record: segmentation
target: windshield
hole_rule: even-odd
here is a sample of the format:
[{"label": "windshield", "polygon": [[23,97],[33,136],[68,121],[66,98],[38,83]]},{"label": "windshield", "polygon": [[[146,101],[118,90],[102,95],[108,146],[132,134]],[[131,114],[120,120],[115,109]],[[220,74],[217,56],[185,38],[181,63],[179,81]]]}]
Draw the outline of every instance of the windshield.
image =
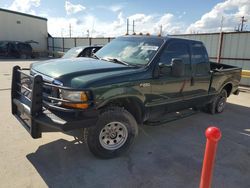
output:
[{"label": "windshield", "polygon": [[84,47],[74,47],[76,48],[72,48],[65,53],[62,57],[63,58],[75,58],[76,57],[82,52],[83,48]]},{"label": "windshield", "polygon": [[98,58],[107,60],[110,59],[116,59],[120,61],[126,62],[127,64],[134,65],[147,65],[156,53],[161,45],[162,45],[163,41],[161,38],[139,37],[121,37],[111,41],[111,42],[106,45],[95,54]]}]

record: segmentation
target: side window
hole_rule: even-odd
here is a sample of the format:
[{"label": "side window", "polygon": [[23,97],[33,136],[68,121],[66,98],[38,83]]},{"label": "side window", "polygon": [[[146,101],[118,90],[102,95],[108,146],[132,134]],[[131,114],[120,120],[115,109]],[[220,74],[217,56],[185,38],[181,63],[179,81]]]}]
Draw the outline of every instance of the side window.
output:
[{"label": "side window", "polygon": [[16,52],[17,50],[17,48],[15,44],[13,43],[9,43],[9,51],[12,52]]},{"label": "side window", "polygon": [[18,43],[16,43],[14,44],[16,49],[18,50],[21,49],[21,45]]},{"label": "side window", "polygon": [[163,51],[160,57],[159,63],[169,64],[170,65],[173,58],[181,58],[183,62],[185,65],[185,75],[190,75],[191,73],[190,60],[190,56],[188,47],[189,46],[184,43],[180,42],[173,42],[169,44],[168,44],[166,48]]},{"label": "side window", "polygon": [[28,44],[23,44],[23,48],[28,51],[32,50],[31,49],[31,46]]},{"label": "side window", "polygon": [[92,47],[94,48],[90,48],[89,53],[89,57],[92,57],[94,53],[96,53],[98,51],[98,47]]},{"label": "side window", "polygon": [[193,43],[192,46],[192,68],[195,75],[206,75],[208,74],[210,69],[210,65],[208,61],[208,57],[205,49],[203,45],[199,43]]},{"label": "side window", "polygon": [[27,46],[25,44],[21,43],[21,47],[23,51],[27,51]]},{"label": "side window", "polygon": [[0,42],[0,52],[7,52],[8,51],[8,47],[10,45],[6,42]]},{"label": "side window", "polygon": [[89,48],[85,48],[79,55],[78,57],[89,57]]},{"label": "side window", "polygon": [[19,50],[23,49],[23,46],[20,42],[19,44],[18,42],[17,47]]}]

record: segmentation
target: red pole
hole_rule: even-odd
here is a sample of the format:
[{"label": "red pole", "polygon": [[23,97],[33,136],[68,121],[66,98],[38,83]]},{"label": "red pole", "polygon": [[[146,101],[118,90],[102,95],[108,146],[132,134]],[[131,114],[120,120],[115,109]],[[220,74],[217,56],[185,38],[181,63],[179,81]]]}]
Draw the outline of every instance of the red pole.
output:
[{"label": "red pole", "polygon": [[211,187],[211,183],[213,171],[213,168],[216,154],[217,144],[221,137],[221,132],[219,128],[215,127],[208,127],[205,133],[207,139],[205,153],[203,162],[202,173],[200,183],[200,188],[209,188]]}]

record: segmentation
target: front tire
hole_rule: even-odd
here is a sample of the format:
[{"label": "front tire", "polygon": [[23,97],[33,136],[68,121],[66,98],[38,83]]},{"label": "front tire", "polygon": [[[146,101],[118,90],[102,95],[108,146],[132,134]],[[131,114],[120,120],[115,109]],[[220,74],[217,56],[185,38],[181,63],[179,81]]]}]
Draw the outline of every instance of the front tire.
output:
[{"label": "front tire", "polygon": [[118,156],[128,150],[134,141],[138,133],[138,127],[135,118],[126,110],[119,107],[107,108],[100,116],[98,120],[96,126],[88,129],[87,143],[90,150],[95,156],[102,158],[113,158]]}]

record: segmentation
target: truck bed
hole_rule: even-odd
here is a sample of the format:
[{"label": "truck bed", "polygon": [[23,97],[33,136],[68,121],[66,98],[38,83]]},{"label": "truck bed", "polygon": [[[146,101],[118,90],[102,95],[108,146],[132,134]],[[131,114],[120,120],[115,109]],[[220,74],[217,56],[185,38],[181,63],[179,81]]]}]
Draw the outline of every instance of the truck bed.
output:
[{"label": "truck bed", "polygon": [[212,93],[217,91],[217,92],[221,90],[225,84],[226,83],[231,83],[232,87],[232,93],[236,92],[237,89],[239,85],[241,77],[241,73],[242,69],[238,67],[230,65],[222,64],[220,63],[210,62],[210,65],[212,73],[210,89],[210,94],[212,91]]},{"label": "truck bed", "polygon": [[218,72],[222,72],[234,70],[241,70],[241,68],[235,66],[224,64],[214,62],[210,62],[210,67],[212,71]]}]

